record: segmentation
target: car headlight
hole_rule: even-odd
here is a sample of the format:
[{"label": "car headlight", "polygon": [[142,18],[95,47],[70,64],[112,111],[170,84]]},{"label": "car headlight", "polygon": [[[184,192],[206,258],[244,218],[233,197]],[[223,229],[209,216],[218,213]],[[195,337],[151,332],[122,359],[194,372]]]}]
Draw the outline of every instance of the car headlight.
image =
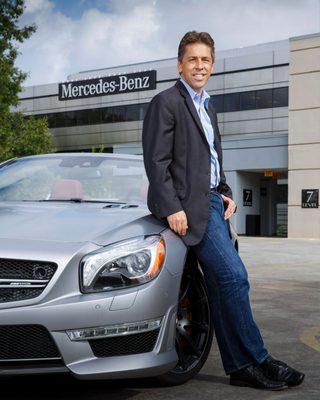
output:
[{"label": "car headlight", "polygon": [[157,234],[150,236],[145,236],[119,242],[89,254],[84,257],[81,262],[81,288],[84,293],[107,291],[120,288],[124,288],[148,282],[157,276],[162,268],[165,256],[165,246],[163,238]]}]

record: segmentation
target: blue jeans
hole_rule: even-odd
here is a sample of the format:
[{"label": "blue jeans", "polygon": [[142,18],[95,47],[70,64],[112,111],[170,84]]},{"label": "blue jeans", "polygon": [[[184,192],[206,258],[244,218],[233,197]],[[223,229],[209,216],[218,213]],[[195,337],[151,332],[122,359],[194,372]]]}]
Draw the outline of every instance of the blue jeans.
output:
[{"label": "blue jeans", "polygon": [[258,328],[253,318],[248,294],[249,290],[248,274],[242,261],[234,247],[230,239],[226,222],[223,217],[224,209],[222,197],[218,192],[210,192],[210,204],[209,217],[205,233],[201,241],[196,245],[191,247],[197,256],[202,266],[207,286],[215,332],[225,372],[229,374],[254,363],[262,363],[268,355]]}]

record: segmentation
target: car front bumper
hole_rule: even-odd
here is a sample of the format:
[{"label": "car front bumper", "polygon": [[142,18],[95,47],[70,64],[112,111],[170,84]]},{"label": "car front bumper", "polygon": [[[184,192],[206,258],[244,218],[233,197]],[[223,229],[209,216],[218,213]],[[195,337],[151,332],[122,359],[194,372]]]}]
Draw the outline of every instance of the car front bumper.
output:
[{"label": "car front bumper", "polygon": [[[45,366],[47,362],[55,361],[48,359],[39,360],[31,358],[22,361],[20,367],[16,360],[0,360],[0,375],[6,375],[63,372],[69,371],[81,379],[106,379],[143,377],[160,375],[173,367],[178,362],[174,344],[174,338],[176,322],[176,299],[165,290],[161,284],[162,279],[139,287],[138,289],[119,291],[115,294],[73,295],[38,305],[0,310],[1,328],[16,326],[42,326],[48,330],[61,356],[61,366]],[[90,342],[102,340],[107,342],[109,338],[72,341],[67,334],[67,330],[104,326],[120,325],[132,322],[137,322],[162,317],[160,327],[152,350],[145,353],[100,357],[95,356]],[[171,287],[178,286],[180,281],[180,277],[170,275]],[[124,346],[131,333],[121,335]],[[23,338],[15,338],[21,346]],[[40,361],[43,361],[43,365],[34,366]],[[16,345],[13,340],[12,345]]]},{"label": "car front bumper", "polygon": [[[174,367],[178,360],[175,349],[176,309],[185,253],[181,251],[168,251],[163,269],[157,278],[150,282],[141,286],[101,293],[84,294],[79,291],[78,281],[79,263],[83,252],[87,253],[89,249],[85,248],[68,262],[66,256],[63,262],[68,268],[59,269],[41,297],[23,302],[0,304],[0,328],[31,325],[44,327],[49,333],[61,356],[60,360],[40,359],[22,359],[17,360],[0,358],[0,376],[23,374],[70,372],[79,379],[107,379],[143,377],[160,375]],[[68,330],[109,326],[149,320],[162,318],[158,334],[151,351],[133,354],[111,355],[105,357],[95,356],[89,340],[72,341],[67,334]],[[27,252],[27,246],[23,250],[28,259],[34,259],[34,250],[30,244]],[[52,261],[58,258],[53,254],[49,257],[49,252],[40,258]],[[19,345],[23,344],[23,337],[11,340],[11,346],[15,346],[14,340],[19,340]],[[8,245],[6,257],[11,258],[13,255]],[[54,246],[50,245],[50,252]]]}]

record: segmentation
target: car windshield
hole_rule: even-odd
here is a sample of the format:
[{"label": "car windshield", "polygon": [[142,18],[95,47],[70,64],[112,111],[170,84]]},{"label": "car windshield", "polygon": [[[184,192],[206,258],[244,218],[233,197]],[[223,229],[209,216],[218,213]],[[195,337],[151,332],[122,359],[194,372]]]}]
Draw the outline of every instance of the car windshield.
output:
[{"label": "car windshield", "polygon": [[76,201],[129,202],[146,202],[148,183],[142,160],[111,157],[88,155],[70,155],[66,156],[56,155],[38,157],[12,160],[6,163],[0,164],[0,201]]}]

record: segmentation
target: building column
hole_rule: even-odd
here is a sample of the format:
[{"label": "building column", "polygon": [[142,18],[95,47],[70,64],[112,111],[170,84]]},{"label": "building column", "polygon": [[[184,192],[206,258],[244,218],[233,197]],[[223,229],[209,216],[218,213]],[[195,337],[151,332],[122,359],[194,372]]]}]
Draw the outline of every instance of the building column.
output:
[{"label": "building column", "polygon": [[320,33],[292,38],[290,40],[289,118],[288,143],[288,238],[320,238],[320,208],[311,208],[315,205],[310,203],[308,208],[302,208],[302,189],[320,189]]}]

